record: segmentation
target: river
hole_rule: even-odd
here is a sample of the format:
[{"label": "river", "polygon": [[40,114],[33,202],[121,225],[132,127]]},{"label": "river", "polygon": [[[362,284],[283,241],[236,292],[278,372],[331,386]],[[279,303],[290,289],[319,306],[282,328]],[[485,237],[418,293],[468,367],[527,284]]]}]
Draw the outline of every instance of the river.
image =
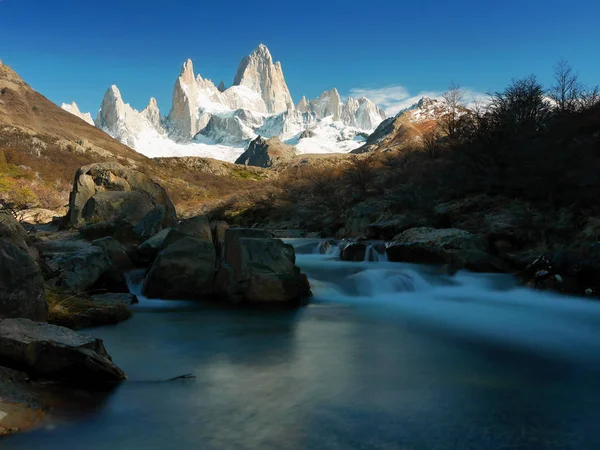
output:
[{"label": "river", "polygon": [[[116,326],[91,329],[86,332],[102,338],[114,361],[127,372],[129,379],[93,410],[74,415],[50,428],[7,438],[0,443],[2,450],[34,450],[295,449],[600,449],[600,435],[597,431],[600,404],[600,302],[553,295],[519,288],[511,277],[460,272],[451,278],[428,267],[384,262],[347,263],[315,252],[318,241],[291,240],[298,252],[298,263],[309,276],[315,296],[309,306],[296,311],[254,311],[216,308],[194,303],[140,299],[133,319]],[[190,372],[195,379],[161,381]]]}]

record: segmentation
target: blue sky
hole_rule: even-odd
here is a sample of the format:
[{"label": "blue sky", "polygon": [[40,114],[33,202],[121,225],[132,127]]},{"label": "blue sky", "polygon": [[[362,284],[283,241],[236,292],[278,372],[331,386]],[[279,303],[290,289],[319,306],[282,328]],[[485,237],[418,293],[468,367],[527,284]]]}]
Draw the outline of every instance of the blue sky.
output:
[{"label": "blue sky", "polygon": [[173,84],[185,59],[192,58],[196,72],[217,83],[221,80],[230,85],[240,60],[262,42],[269,47],[275,59],[282,62],[285,76],[295,101],[303,95],[312,98],[332,87],[337,87],[341,94],[367,94],[391,110],[423,92],[434,93],[443,91],[452,80],[476,92],[500,89],[513,78],[535,73],[544,81],[549,81],[554,63],[563,56],[572,63],[585,83],[600,83],[600,1],[511,0],[419,1],[325,1],[304,0],[300,2],[229,0],[225,2],[109,0],[100,1],[64,0],[0,0],[0,59],[14,68],[33,87],[56,103],[76,101],[82,111],[90,111],[95,116],[105,90],[113,83],[119,87],[125,100],[138,109],[144,108],[150,97],[155,96],[164,115],[170,108]]}]

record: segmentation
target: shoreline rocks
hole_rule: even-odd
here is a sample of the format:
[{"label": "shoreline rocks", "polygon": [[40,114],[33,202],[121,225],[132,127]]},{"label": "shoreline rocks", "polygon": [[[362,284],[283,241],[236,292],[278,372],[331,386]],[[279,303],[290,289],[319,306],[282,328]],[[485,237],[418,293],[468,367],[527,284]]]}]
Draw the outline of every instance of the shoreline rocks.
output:
[{"label": "shoreline rocks", "polygon": [[36,322],[26,319],[2,319],[0,323],[0,365],[18,370],[24,370],[30,374],[47,379],[67,382],[73,385],[79,385],[94,389],[101,389],[113,386],[126,379],[125,373],[113,363],[101,340],[85,334],[77,333],[67,328]]}]

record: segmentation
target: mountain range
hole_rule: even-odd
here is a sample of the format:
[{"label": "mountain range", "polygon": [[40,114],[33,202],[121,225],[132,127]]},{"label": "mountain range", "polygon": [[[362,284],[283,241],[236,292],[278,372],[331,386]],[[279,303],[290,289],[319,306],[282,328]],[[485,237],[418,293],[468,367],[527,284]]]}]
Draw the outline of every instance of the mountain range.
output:
[{"label": "mountain range", "polygon": [[90,113],[82,113],[75,103],[63,104],[62,108],[103,130],[116,139],[148,157],[175,156],[206,156],[228,161],[235,161],[251,141],[260,136],[266,138],[277,137],[286,144],[294,145],[298,153],[346,153],[363,145],[366,137],[386,118],[385,112],[367,98],[348,98],[344,102],[336,88],[323,92],[319,98],[309,100],[304,96],[295,106],[284,76],[281,62],[274,62],[268,47],[261,45],[241,61],[232,85],[227,89],[222,81],[218,86],[194,72],[192,61],[188,59],[184,64],[174,86],[171,109],[168,114],[162,114],[155,99],[151,98],[146,108],[139,112],[125,102],[117,86],[113,85],[106,92],[94,122]]}]

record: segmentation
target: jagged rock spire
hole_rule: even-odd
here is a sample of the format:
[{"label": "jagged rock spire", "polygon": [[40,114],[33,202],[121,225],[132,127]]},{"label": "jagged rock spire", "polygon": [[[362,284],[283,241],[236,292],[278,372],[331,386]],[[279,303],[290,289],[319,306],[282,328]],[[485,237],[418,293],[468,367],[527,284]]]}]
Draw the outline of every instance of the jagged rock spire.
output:
[{"label": "jagged rock spire", "polygon": [[294,107],[290,92],[284,78],[281,63],[274,63],[270,52],[265,45],[260,44],[256,50],[250,55],[244,58],[241,62],[234,80],[234,85],[243,86],[247,87],[261,96],[265,103],[269,113],[281,113]]}]

